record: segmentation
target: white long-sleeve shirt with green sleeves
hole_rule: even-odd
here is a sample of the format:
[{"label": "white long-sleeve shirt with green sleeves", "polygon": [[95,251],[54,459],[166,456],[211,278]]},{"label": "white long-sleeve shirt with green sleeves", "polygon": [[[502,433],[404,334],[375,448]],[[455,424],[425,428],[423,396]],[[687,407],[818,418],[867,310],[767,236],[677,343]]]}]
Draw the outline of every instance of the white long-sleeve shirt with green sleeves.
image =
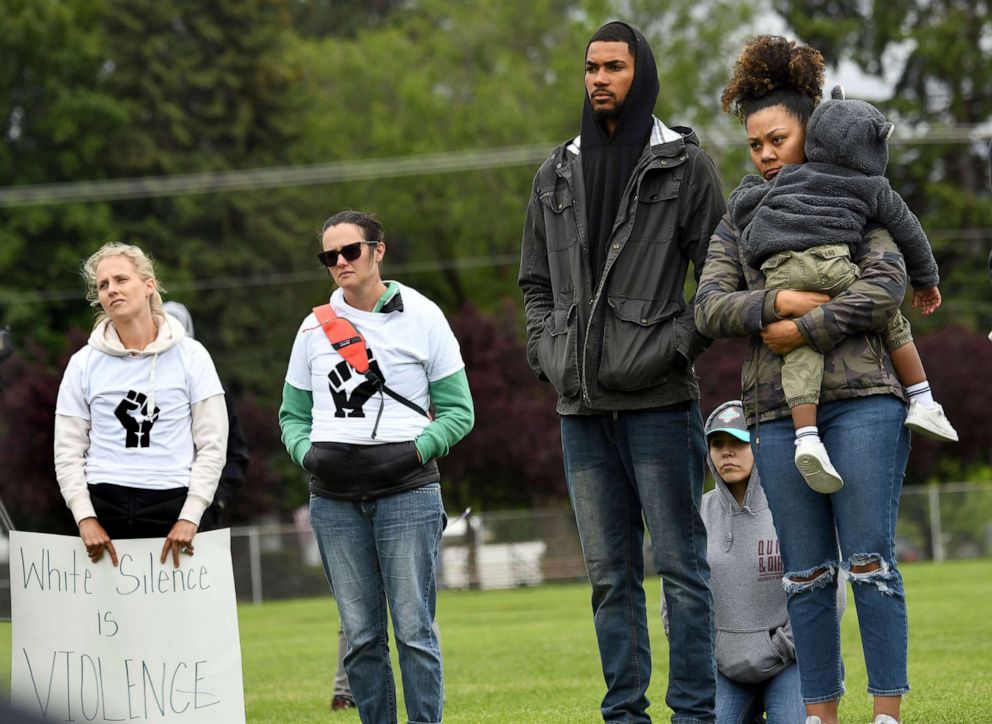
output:
[{"label": "white long-sleeve shirt with green sleeves", "polygon": [[[330,344],[312,314],[304,320],[294,344],[279,414],[283,442],[295,463],[300,464],[314,441],[366,443],[414,441],[422,463],[443,456],[474,427],[474,406],[457,342],[440,310],[432,301],[410,288],[391,281],[372,313],[348,307],[340,290],[331,295],[331,303],[338,315],[349,319],[364,336],[373,364],[378,365],[389,387],[423,408],[434,407],[434,417],[429,420],[392,399],[371,392]],[[384,408],[375,440],[370,437],[381,404]]]}]

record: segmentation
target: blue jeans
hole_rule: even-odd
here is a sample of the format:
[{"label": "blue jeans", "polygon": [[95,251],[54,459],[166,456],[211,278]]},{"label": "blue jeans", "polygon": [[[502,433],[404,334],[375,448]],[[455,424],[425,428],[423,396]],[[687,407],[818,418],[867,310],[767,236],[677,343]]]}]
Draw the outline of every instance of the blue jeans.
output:
[{"label": "blue jeans", "polygon": [[434,571],[436,556],[445,521],[439,484],[434,484],[369,501],[343,501],[311,495],[310,520],[349,644],[344,663],[361,720],[365,724],[396,723],[396,686],[388,652],[387,605],[393,622],[408,720],[417,724],[442,722],[443,688],[441,653],[432,625],[435,614],[436,595]]},{"label": "blue jeans", "polygon": [[[824,496],[807,487],[794,462],[794,429],[791,417],[760,424],[760,443],[755,445],[755,457],[780,542],[789,612],[795,639],[804,703],[817,703],[836,700],[844,693],[839,620],[836,597],[838,567],[848,572],[854,595],[868,677],[868,693],[874,696],[900,696],[909,690],[907,672],[907,616],[903,584],[895,559],[895,531],[901,489],[910,448],[904,405],[894,396],[874,395],[825,403],[818,408],[818,429],[833,463],[846,485],[836,493]],[[850,567],[879,564],[879,569],[868,572],[850,572]]]},{"label": "blue jeans", "polygon": [[[800,724],[805,718],[805,710],[801,698],[798,665],[794,662],[770,679],[754,683],[743,683],[727,678],[718,672],[716,703],[716,724]],[[762,715],[767,714],[767,719]]]},{"label": "blue jeans", "polygon": [[642,550],[645,520],[649,529],[655,570],[662,576],[670,622],[669,683],[665,702],[674,712],[673,723],[713,722],[716,672],[714,654],[714,616],[706,552],[706,533],[699,512],[704,473],[705,446],[698,404],[694,402],[686,411],[645,410],[590,416],[562,416],[561,423],[566,478],[592,590],[592,608],[607,691],[600,708],[605,721],[650,722],[646,692],[652,671],[644,588],[644,557]]}]

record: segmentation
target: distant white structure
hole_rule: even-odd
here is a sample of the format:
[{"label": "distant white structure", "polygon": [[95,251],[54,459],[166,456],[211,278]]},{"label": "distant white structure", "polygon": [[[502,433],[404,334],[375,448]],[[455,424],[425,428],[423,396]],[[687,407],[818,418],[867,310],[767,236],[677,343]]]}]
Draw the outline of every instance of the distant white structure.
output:
[{"label": "distant white structure", "polygon": [[[546,547],[545,541],[536,540],[511,543],[480,543],[476,545],[476,566],[479,588],[491,589],[538,585],[544,581],[542,566]],[[471,560],[471,548],[474,542],[488,539],[478,518],[460,518],[447,527],[442,536],[452,542],[442,544],[440,576],[442,585],[447,588],[468,589],[472,581]]]}]

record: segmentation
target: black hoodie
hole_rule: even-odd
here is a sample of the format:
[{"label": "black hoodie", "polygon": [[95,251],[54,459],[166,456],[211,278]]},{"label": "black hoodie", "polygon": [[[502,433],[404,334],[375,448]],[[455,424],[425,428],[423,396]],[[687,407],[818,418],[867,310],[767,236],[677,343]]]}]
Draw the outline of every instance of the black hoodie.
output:
[{"label": "black hoodie", "polygon": [[581,160],[586,203],[591,272],[594,280],[600,278],[604,267],[608,243],[627,184],[649,140],[653,125],[653,113],[660,87],[654,56],[644,36],[629,24],[621,23],[631,30],[636,39],[634,77],[613,134],[609,134],[604,125],[595,116],[589,96],[585,95],[581,125]]}]

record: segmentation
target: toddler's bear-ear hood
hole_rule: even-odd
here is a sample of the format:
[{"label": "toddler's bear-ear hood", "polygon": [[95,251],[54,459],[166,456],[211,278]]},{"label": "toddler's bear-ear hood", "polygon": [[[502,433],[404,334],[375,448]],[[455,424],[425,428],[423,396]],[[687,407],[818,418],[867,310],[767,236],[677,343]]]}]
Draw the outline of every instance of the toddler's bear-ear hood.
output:
[{"label": "toddler's bear-ear hood", "polygon": [[888,161],[888,140],[894,128],[893,124],[886,121],[881,112],[871,104],[856,100],[843,100],[843,88],[838,86],[833,89],[831,100],[824,101],[814,111],[808,124],[805,152],[808,160],[839,165],[870,175],[883,175]]}]

